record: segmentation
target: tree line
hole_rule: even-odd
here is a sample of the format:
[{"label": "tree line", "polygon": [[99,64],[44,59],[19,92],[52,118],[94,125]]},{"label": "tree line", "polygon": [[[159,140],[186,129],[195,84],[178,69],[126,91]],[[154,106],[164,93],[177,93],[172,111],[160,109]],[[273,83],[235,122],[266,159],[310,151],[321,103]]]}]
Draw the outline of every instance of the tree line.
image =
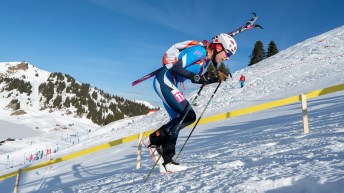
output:
[{"label": "tree line", "polygon": [[[147,114],[151,109],[143,104],[134,102],[115,95],[111,95],[96,87],[92,88],[89,84],[79,83],[72,77],[66,74],[58,73],[51,73],[47,81],[39,85],[38,95],[40,96],[40,110],[49,109],[50,112],[57,110],[65,109],[68,115],[74,114],[80,117],[86,117],[99,125],[104,125],[114,121],[128,117]],[[0,77],[0,84],[4,82],[4,86],[0,90],[0,92],[16,90],[21,94],[26,93],[27,97],[32,95],[32,86],[30,82],[19,78]],[[10,103],[14,110],[20,109],[20,101],[15,97]],[[10,92],[7,98],[8,98],[12,95]]]},{"label": "tree line", "polygon": [[76,115],[81,117],[85,116],[97,124],[104,125],[117,120],[122,119],[126,116],[130,117],[148,113],[151,109],[143,104],[134,102],[115,95],[111,95],[98,88],[91,88],[90,84],[80,83],[76,82],[75,79],[68,75],[62,75],[62,73],[52,73],[46,83],[42,83],[39,87],[39,92],[42,96],[40,100],[44,108],[59,109],[75,107],[76,111]]},{"label": "tree line", "polygon": [[250,61],[248,66],[254,65],[255,64],[261,61],[278,53],[278,49],[276,44],[274,41],[270,41],[269,45],[268,43],[268,49],[266,53],[264,47],[264,46],[262,42],[261,41],[257,41],[254,46],[254,48],[250,57]]}]

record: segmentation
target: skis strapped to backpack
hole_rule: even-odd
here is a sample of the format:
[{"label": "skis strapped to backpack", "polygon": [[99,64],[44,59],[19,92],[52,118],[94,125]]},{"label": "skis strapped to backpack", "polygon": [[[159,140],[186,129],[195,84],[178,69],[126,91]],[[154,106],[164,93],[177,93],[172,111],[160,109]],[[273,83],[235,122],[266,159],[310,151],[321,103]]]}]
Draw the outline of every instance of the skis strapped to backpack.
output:
[{"label": "skis strapped to backpack", "polygon": [[133,82],[132,81],[132,86],[134,86],[152,77],[156,75],[163,67],[160,68],[148,74]]},{"label": "skis strapped to backpack", "polygon": [[[233,31],[227,34],[234,36],[247,30],[253,29],[257,27],[264,29],[259,25],[254,23],[258,18],[258,17],[255,13],[251,13],[255,16],[254,17],[250,19],[247,23]],[[163,67],[160,68],[148,74],[133,82],[132,81],[132,86],[134,86],[150,78],[155,76]]]},{"label": "skis strapped to backpack", "polygon": [[260,26],[262,25],[254,24],[254,23],[258,18],[258,17],[255,13],[251,13],[255,16],[254,17],[250,19],[247,23],[233,31],[229,33],[228,34],[232,36],[232,37],[244,31],[252,29],[258,27],[262,29],[264,28]]}]

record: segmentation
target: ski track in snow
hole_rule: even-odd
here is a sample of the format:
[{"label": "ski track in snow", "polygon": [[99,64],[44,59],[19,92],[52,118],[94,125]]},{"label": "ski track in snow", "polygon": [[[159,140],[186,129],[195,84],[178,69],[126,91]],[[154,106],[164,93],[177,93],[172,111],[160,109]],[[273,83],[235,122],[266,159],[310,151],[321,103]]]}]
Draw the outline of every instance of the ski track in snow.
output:
[{"label": "ski track in snow", "polygon": [[[256,113],[198,126],[178,160],[189,167],[186,171],[161,176],[156,168],[147,183],[142,183],[153,164],[147,150],[143,149],[142,160],[142,169],[135,170],[137,147],[137,141],[121,145],[88,155],[23,174],[20,188],[20,192],[53,192],[58,193],[81,192],[85,193],[102,192],[256,192],[279,192],[343,192],[344,184],[344,91],[313,99],[308,102],[310,131],[308,135],[303,134],[300,104],[292,104]],[[288,97],[302,93],[343,83],[344,61],[344,25],[329,32],[307,40],[280,52],[280,53],[253,66],[234,73],[233,80],[229,80],[222,85],[206,112],[204,116],[212,115]],[[159,127],[168,120],[166,112],[162,110],[158,113],[123,120],[110,124],[91,133],[88,139],[53,156],[58,157],[66,153]],[[0,182],[1,191],[13,192],[14,177]],[[178,152],[191,129],[182,129],[177,145]],[[203,90],[200,98],[209,99],[216,85],[209,85]],[[207,100],[198,100],[194,108],[199,116],[207,102]],[[239,88],[238,80],[241,73],[246,74],[247,84],[243,89]],[[193,92],[187,96],[190,100],[197,93]],[[4,160],[5,155],[0,155],[0,160]],[[111,128],[125,128],[112,131]],[[0,168],[5,164],[1,161]]]}]

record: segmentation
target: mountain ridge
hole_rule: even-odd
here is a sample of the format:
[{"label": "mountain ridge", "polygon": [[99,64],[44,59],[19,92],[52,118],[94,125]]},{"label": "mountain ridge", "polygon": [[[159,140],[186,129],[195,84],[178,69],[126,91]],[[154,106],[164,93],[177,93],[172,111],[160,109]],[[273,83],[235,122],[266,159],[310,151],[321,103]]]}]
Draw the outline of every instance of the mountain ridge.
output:
[{"label": "mountain ridge", "polygon": [[[0,106],[2,117],[19,116],[20,120],[25,113],[34,114],[39,113],[43,116],[48,116],[52,113],[59,113],[63,116],[67,116],[79,119],[88,119],[97,125],[105,125],[113,121],[129,117],[146,114],[155,107],[144,101],[137,102],[125,99],[118,96],[109,94],[98,88],[86,83],[81,83],[77,81],[69,75],[55,72],[51,73],[47,71],[38,68],[27,62],[0,62]],[[45,127],[36,125],[34,128],[38,127],[40,128]]]}]

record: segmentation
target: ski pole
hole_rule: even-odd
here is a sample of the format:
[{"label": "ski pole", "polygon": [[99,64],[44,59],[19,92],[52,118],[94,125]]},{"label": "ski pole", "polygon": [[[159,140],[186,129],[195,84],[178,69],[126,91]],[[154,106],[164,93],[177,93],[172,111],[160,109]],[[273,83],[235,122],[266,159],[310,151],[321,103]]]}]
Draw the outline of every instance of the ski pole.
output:
[{"label": "ski pole", "polygon": [[195,129],[198,123],[202,117],[204,113],[211,101],[218,89],[221,83],[220,81],[216,88],[211,97],[208,101],[204,109],[196,123],[190,133],[183,145],[181,149],[177,155],[175,159],[175,161],[177,160],[180,154],[184,148],[187,142]]},{"label": "ski pole", "polygon": [[[187,110],[182,119],[179,123],[176,129],[177,133],[179,129],[179,128],[185,119],[188,113],[191,109],[191,105],[195,102],[198,96],[199,96],[205,85],[206,84],[202,84],[202,85],[197,93],[197,95],[193,98],[192,102],[188,104]],[[160,154],[158,158],[155,162],[149,173],[145,179],[144,184],[147,181],[157,164],[161,158],[162,156],[162,154]],[[167,144],[169,144],[171,140],[171,138],[170,138]]]}]

